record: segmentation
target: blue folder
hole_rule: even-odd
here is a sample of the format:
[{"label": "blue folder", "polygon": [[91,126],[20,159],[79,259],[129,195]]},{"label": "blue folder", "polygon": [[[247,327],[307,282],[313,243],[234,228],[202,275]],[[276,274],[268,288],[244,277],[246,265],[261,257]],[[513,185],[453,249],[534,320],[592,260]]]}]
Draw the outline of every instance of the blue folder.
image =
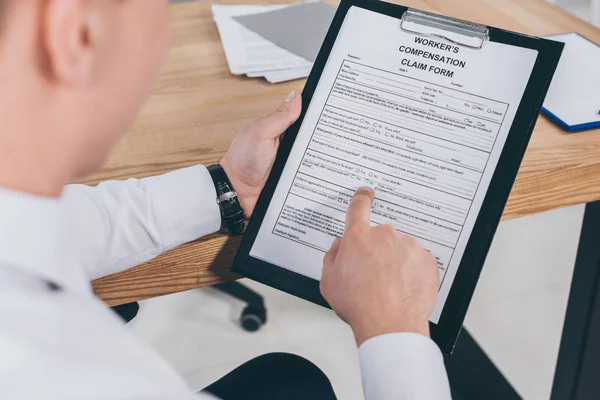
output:
[{"label": "blue folder", "polygon": [[559,35],[547,36],[548,39],[564,42],[565,48],[546,98],[542,110],[545,115],[565,130],[571,132],[596,128],[600,128],[600,46],[576,33],[568,33]]}]

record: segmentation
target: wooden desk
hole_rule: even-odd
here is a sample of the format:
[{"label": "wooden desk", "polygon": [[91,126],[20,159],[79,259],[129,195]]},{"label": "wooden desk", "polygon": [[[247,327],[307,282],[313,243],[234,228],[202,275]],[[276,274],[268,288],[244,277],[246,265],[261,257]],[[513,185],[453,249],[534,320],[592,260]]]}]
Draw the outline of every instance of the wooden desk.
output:
[{"label": "wooden desk", "polygon": [[[139,178],[159,174],[198,163],[210,164],[219,160],[238,131],[257,117],[274,108],[293,89],[302,89],[303,81],[272,85],[263,80],[232,76],[229,72],[217,30],[210,12],[210,0],[173,5],[173,30],[172,47],[164,75],[131,131],[121,142],[104,169],[83,182],[93,184],[109,179]],[[538,122],[505,211],[503,218],[508,219],[600,199],[600,130],[567,135],[542,116]],[[136,268],[94,281],[95,292],[110,305],[115,305],[218,283],[236,278],[228,271],[240,239],[230,239],[221,235],[213,235],[180,247]],[[572,16],[544,0],[406,0],[404,5],[533,35],[540,35],[576,31],[600,44],[600,30]],[[242,2],[225,0],[218,3],[233,4]]]}]

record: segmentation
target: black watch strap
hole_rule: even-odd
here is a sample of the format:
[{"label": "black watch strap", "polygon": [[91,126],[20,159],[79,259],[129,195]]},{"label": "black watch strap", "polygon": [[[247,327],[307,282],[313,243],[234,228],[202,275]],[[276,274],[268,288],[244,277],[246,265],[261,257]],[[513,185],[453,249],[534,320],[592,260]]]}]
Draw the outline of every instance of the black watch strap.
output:
[{"label": "black watch strap", "polygon": [[220,209],[222,224],[228,231],[232,235],[238,235],[243,232],[245,225],[245,221],[244,212],[239,201],[237,194],[234,189],[222,166],[218,164],[214,164],[207,168],[213,180],[217,196],[217,202]]}]

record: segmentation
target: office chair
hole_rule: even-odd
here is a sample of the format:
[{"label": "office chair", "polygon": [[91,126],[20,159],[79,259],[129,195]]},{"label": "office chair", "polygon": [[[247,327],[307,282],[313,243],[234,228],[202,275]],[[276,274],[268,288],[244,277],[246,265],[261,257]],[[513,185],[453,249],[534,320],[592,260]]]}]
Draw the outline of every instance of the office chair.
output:
[{"label": "office chair", "polygon": [[[265,306],[263,297],[237,281],[234,281],[212,286],[213,288],[225,293],[246,303],[246,306],[242,312],[239,322],[241,327],[246,331],[250,332],[254,332],[260,329],[267,321],[267,312]],[[134,319],[139,310],[139,302],[134,302],[112,307],[110,308],[123,319],[127,323]]]}]

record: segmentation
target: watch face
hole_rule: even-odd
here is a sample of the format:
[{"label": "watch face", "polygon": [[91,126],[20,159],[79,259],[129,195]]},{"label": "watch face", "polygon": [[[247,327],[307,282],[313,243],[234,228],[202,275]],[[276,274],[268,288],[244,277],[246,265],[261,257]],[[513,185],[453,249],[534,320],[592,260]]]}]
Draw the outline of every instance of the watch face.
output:
[{"label": "watch face", "polygon": [[227,202],[231,203],[235,203],[237,200],[238,194],[234,191],[229,191],[227,192],[222,194],[218,197],[217,201],[219,204],[222,203],[227,203]]}]

